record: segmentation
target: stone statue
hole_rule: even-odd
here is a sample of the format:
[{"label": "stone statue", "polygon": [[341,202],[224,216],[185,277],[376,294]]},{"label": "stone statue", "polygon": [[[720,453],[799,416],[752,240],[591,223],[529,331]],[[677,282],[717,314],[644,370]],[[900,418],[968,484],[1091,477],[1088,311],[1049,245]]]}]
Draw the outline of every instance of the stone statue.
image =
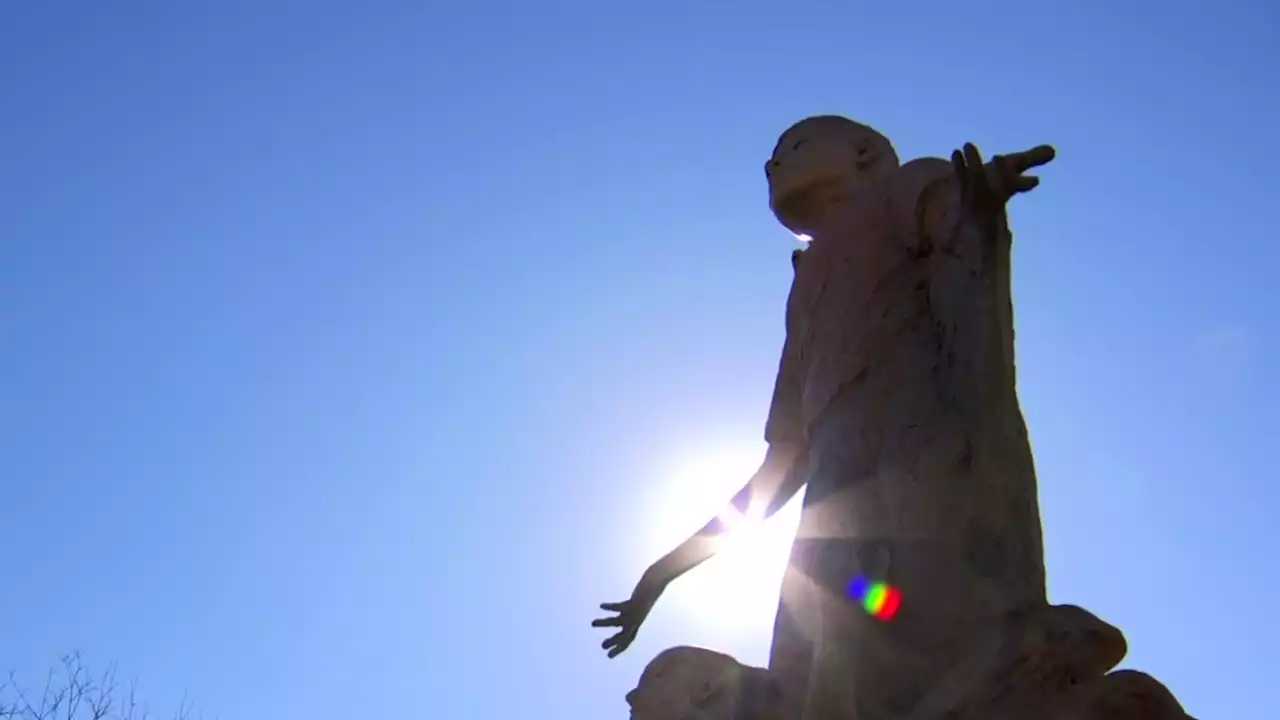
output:
[{"label": "stone statue", "polygon": [[[1102,706],[1075,689],[1080,682],[1102,678],[1125,654],[1123,635],[1082,609],[1047,604],[1035,471],[1016,391],[1010,276],[1011,237],[1005,211],[1007,200],[1038,185],[1025,171],[1051,162],[1055,151],[1047,145],[985,161],[970,143],[946,161],[930,157],[901,164],[889,140],[871,128],[835,115],[803,119],[783,133],[765,167],[773,213],[786,228],[812,238],[807,250],[793,254],[794,277],[786,309],[786,335],[765,432],[768,448],[763,465],[730,502],[726,514],[761,508],[767,518],[807,486],[775,627],[769,672],[782,697],[775,716],[789,720],[1048,717],[1049,709]],[[602,644],[612,658],[627,648],[665,586],[712,555],[726,523],[718,517],[648,569],[627,601],[601,605],[614,614],[592,624],[620,629]],[[887,621],[871,616],[848,592],[854,579],[888,584],[900,591],[901,608]]]},{"label": "stone statue", "polygon": [[714,718],[733,718],[737,720],[773,720],[781,712],[779,690],[767,671],[742,665],[730,656],[702,648],[683,646],[663,651],[644,670],[637,688],[627,695],[632,720],[710,720]]}]

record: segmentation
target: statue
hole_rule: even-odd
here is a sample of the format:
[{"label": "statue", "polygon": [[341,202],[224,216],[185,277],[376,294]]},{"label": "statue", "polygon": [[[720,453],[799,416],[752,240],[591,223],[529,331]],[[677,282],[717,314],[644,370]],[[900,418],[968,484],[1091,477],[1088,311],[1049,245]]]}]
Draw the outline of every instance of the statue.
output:
[{"label": "statue", "polygon": [[[1102,678],[1125,654],[1123,635],[1082,609],[1047,604],[1035,470],[1016,391],[1010,276],[1011,239],[1005,209],[1008,200],[1039,185],[1026,171],[1053,161],[1054,150],[1046,145],[985,161],[971,143],[945,160],[927,157],[902,164],[888,139],[871,128],[835,115],[802,120],[783,133],[765,167],[773,213],[792,232],[812,237],[807,250],[793,254],[794,277],[786,308],[786,335],[765,432],[768,448],[763,465],[729,503],[726,514],[760,507],[767,518],[807,486],[775,626],[769,671],[782,696],[781,718],[813,720],[1012,717],[1013,708],[1039,714],[1050,701],[1055,709],[1080,680]],[[592,624],[620,629],[602,644],[611,658],[626,649],[666,585],[713,555],[726,523],[718,517],[648,569],[627,601],[600,606],[613,614]],[[901,604],[892,619],[874,618],[848,593],[853,582],[884,582],[900,592]]]},{"label": "statue", "polygon": [[659,654],[644,670],[637,688],[626,696],[633,720],[708,720],[712,718],[732,718],[736,720],[774,720],[780,712],[778,690],[774,681],[765,670],[742,665],[730,656],[703,648],[685,646],[669,649]]}]

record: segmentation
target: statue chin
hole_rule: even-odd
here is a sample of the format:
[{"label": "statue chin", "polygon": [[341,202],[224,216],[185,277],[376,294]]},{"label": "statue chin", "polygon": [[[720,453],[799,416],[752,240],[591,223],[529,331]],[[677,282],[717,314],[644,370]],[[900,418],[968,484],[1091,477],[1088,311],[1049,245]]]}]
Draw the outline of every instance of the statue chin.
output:
[{"label": "statue chin", "polygon": [[820,206],[822,195],[842,185],[851,185],[851,179],[838,176],[824,176],[815,174],[810,176],[805,182],[781,183],[771,183],[770,192],[770,208],[777,221],[804,243],[810,241],[814,230],[811,218]]}]

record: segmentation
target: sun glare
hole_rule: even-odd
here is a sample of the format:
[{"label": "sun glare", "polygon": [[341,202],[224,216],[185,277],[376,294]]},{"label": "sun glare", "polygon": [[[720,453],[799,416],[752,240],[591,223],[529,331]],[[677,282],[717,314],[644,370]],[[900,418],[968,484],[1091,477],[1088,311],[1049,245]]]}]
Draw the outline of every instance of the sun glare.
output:
[{"label": "sun glare", "polygon": [[655,558],[673,548],[717,514],[730,529],[722,538],[718,555],[676,582],[669,590],[670,601],[691,621],[732,630],[772,624],[782,575],[789,555],[790,545],[798,518],[798,507],[791,506],[767,521],[762,520],[763,507],[753,506],[745,513],[724,510],[728,502],[759,467],[765,447],[761,444],[722,445],[686,453],[673,465],[658,501],[659,529],[648,544]]}]

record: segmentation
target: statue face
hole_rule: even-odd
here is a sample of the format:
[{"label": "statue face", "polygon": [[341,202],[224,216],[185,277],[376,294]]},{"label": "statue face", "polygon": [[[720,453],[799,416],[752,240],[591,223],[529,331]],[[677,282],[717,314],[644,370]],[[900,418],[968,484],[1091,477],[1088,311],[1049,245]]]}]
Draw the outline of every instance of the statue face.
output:
[{"label": "statue face", "polygon": [[825,206],[832,198],[852,194],[873,186],[900,164],[888,139],[870,127],[836,116],[819,116],[802,120],[783,133],[765,167],[770,193],[770,207],[781,223],[794,233],[811,235],[816,223],[827,210]]},{"label": "statue face", "polygon": [[638,686],[626,695],[626,700],[631,708],[631,717],[636,720],[657,720],[661,718],[685,717],[692,709],[694,700],[688,687],[691,678],[680,671],[689,669],[680,662],[685,659],[669,650],[656,657],[644,670]]},{"label": "statue face", "polygon": [[[732,700],[733,692],[720,692],[726,684],[735,682],[740,666],[729,656],[701,648],[681,646],[663,651],[644,669],[638,686],[626,696],[633,720],[663,720],[692,717],[705,707],[708,701],[721,694]],[[708,713],[708,717],[728,717],[729,713],[724,712],[717,715]]]}]

